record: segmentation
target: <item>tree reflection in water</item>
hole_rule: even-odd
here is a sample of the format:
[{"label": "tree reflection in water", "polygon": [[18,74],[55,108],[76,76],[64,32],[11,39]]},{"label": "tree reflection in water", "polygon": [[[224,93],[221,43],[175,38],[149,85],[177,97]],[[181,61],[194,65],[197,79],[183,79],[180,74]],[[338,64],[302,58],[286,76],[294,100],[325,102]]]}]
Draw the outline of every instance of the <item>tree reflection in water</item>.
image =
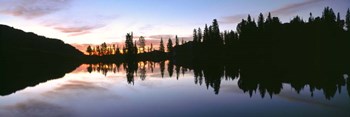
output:
[{"label": "tree reflection in water", "polygon": [[[193,65],[191,68],[178,65],[173,61],[163,61],[159,62],[143,61],[137,62],[123,63],[118,64],[114,63],[103,64],[105,63],[91,64],[87,68],[88,73],[97,72],[107,75],[109,71],[113,73],[120,72],[125,72],[128,83],[133,84],[136,75],[142,80],[146,80],[148,73],[161,72],[159,77],[163,78],[172,78],[175,66],[176,78],[177,80],[181,77],[180,72],[183,78],[187,71],[193,71],[194,83],[200,85],[204,83],[207,88],[213,88],[215,94],[219,94],[221,82],[221,80],[238,80],[238,87],[245,93],[247,93],[251,98],[255,92],[258,92],[262,99],[267,95],[271,98],[275,95],[280,93],[283,88],[283,84],[288,84],[299,94],[305,87],[309,87],[312,98],[315,90],[322,90],[326,99],[332,99],[337,93],[341,93],[341,87],[347,85],[347,90],[350,97],[349,86],[350,81],[345,73],[345,76],[338,71],[332,70],[326,72],[316,71],[303,71],[306,69],[292,70],[287,72],[283,70],[277,69],[270,66],[262,65],[241,65],[239,68],[238,65],[217,64],[199,65]],[[163,73],[166,68],[169,76],[168,77]]]}]

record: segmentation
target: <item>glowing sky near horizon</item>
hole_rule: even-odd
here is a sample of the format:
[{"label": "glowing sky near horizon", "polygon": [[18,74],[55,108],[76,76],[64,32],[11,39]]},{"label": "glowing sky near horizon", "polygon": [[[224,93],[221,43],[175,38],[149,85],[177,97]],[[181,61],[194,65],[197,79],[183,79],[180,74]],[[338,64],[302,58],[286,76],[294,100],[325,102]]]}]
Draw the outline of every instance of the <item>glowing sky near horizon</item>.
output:
[{"label": "glowing sky near horizon", "polygon": [[111,43],[114,42],[123,42],[125,38],[126,33],[133,32],[135,36],[146,36],[146,39],[152,40],[156,40],[163,36],[164,37],[177,35],[190,39],[194,28],[202,27],[206,24],[211,24],[213,19],[218,19],[221,30],[235,30],[237,22],[244,18],[249,14],[256,16],[261,12],[265,14],[270,11],[273,16],[278,16],[283,21],[287,21],[296,15],[299,15],[306,19],[311,11],[315,17],[321,15],[323,8],[329,5],[336,12],[340,12],[343,18],[346,11],[350,6],[350,0],[261,0],[168,0],[75,0],[0,0],[0,23],[18,28],[28,32],[33,32],[47,37],[60,39],[67,43],[74,44],[99,44],[103,42]]}]

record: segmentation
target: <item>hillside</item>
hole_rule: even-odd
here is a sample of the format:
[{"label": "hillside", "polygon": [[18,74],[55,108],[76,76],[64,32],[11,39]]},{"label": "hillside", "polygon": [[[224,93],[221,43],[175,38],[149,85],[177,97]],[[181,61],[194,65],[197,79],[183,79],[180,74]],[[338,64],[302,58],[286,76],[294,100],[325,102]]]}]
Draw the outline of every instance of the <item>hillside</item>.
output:
[{"label": "hillside", "polygon": [[54,62],[52,61],[58,62],[58,61],[62,62],[76,60],[83,56],[81,52],[72,46],[63,42],[63,41],[56,39],[49,38],[42,36],[29,32],[25,32],[21,30],[17,29],[4,25],[0,25],[0,53],[2,57],[2,61],[6,61],[27,62]]}]

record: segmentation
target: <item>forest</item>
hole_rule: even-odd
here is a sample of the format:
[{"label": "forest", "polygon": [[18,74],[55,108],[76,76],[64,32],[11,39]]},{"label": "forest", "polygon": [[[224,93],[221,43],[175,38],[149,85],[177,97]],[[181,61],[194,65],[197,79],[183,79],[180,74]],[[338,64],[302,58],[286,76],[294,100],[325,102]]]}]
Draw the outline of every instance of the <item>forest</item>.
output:
[{"label": "forest", "polygon": [[243,19],[237,26],[236,31],[230,30],[220,31],[218,22],[215,18],[210,26],[206,24],[202,31],[200,27],[193,30],[193,40],[188,42],[182,41],[181,45],[176,35],[174,44],[171,39],[168,40],[165,51],[164,40],[160,38],[159,49],[152,46],[145,48],[145,40],[142,35],[138,41],[133,40],[133,32],[126,35],[125,45],[121,47],[104,43],[95,47],[89,46],[85,51],[93,58],[109,58],[105,56],[115,57],[115,59],[132,60],[137,59],[142,60],[147,58],[147,60],[156,59],[162,60],[165,59],[174,60],[178,63],[206,63],[223,61],[228,62],[268,63],[281,64],[288,63],[292,65],[296,63],[301,64],[309,64],[316,65],[320,63],[324,63],[328,65],[335,61],[343,63],[350,59],[347,50],[350,50],[348,45],[350,42],[349,38],[350,16],[350,12],[348,9],[345,19],[341,19],[340,13],[335,14],[332,8],[326,7],[320,16],[314,17],[311,12],[309,17],[306,21],[299,16],[295,16],[290,22],[282,23],[278,17],[272,17],[270,12],[266,18],[261,12],[256,22],[249,14],[247,19]]}]

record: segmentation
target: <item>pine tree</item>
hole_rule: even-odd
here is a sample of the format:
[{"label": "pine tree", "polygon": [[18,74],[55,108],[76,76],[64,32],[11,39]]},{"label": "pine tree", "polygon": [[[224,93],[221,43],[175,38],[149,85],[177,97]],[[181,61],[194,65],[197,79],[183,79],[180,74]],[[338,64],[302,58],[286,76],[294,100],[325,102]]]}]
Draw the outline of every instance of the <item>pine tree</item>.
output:
[{"label": "pine tree", "polygon": [[101,51],[102,55],[106,55],[108,53],[107,50],[107,44],[105,42],[101,44]]},{"label": "pine tree", "polygon": [[350,9],[348,9],[346,15],[345,21],[347,30],[350,31]]},{"label": "pine tree", "polygon": [[197,39],[198,42],[202,42],[202,37],[203,39],[202,34],[201,28],[198,28],[197,35],[198,36]]},{"label": "pine tree", "polygon": [[[218,46],[222,45],[223,44],[223,40],[220,35],[220,31],[218,23],[216,19],[214,19],[211,27],[209,30],[211,37],[213,41],[213,45],[214,44]],[[212,29],[212,32],[210,32],[210,29]]]},{"label": "pine tree", "polygon": [[126,52],[124,52],[128,54],[129,52],[131,54],[133,51],[133,47],[134,49],[133,45],[134,47],[133,40],[132,34],[133,36],[132,32],[131,34],[129,33],[127,33],[125,43]]},{"label": "pine tree", "polygon": [[252,20],[250,14],[248,14],[248,19],[247,17],[248,22],[252,22]]},{"label": "pine tree", "polygon": [[266,23],[269,24],[273,21],[272,20],[271,13],[269,11],[268,16],[266,20]]},{"label": "pine tree", "polygon": [[97,55],[101,55],[101,51],[99,46],[96,46]]},{"label": "pine tree", "polygon": [[92,49],[90,45],[87,47],[86,53],[87,52],[90,54],[88,55],[92,55]]},{"label": "pine tree", "polygon": [[178,46],[179,44],[179,40],[177,34],[175,37],[175,46]]},{"label": "pine tree", "polygon": [[138,44],[140,49],[140,53],[143,53],[145,50],[145,38],[142,36],[140,36],[139,40],[139,44]]},{"label": "pine tree", "polygon": [[258,19],[258,25],[259,29],[263,29],[264,24],[265,20],[264,22],[264,17],[262,13],[260,13]]},{"label": "pine tree", "polygon": [[171,38],[168,39],[167,50],[168,52],[172,52],[173,48],[173,44]]},{"label": "pine tree", "polygon": [[205,24],[204,32],[203,37],[203,42],[207,42],[209,37],[209,30],[207,24]]},{"label": "pine tree", "polygon": [[115,54],[118,55],[120,54],[120,49],[118,45],[117,46]]},{"label": "pine tree", "polygon": [[133,48],[133,54],[137,54],[138,53],[137,44],[136,40],[135,40]]},{"label": "pine tree", "polygon": [[193,42],[197,42],[198,40],[197,32],[196,29],[194,29],[193,34]]},{"label": "pine tree", "polygon": [[339,11],[337,14],[337,20],[336,21],[339,27],[339,28],[343,29],[344,27],[344,22],[345,21],[341,20]]},{"label": "pine tree", "polygon": [[323,20],[327,23],[334,23],[336,19],[336,16],[332,8],[326,7],[323,12],[322,15],[322,20]]},{"label": "pine tree", "polygon": [[310,12],[309,16],[310,14],[309,19],[308,23],[309,22],[310,23],[314,21],[314,18],[311,12]]},{"label": "pine tree", "polygon": [[159,49],[159,51],[164,52],[165,52],[164,48],[163,39],[161,38]]}]

